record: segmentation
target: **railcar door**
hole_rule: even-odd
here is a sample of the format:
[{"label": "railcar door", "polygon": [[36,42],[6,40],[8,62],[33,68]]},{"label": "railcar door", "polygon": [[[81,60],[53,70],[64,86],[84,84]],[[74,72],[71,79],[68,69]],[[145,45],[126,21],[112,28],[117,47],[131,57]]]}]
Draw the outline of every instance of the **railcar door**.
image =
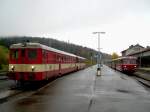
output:
[{"label": "railcar door", "polygon": [[44,51],[43,49],[42,53],[43,57],[42,55],[44,67],[44,74],[46,77],[47,78],[48,78],[47,67],[47,61],[48,55],[45,49]]},{"label": "railcar door", "polygon": [[61,56],[59,56],[59,74],[61,74]]},{"label": "railcar door", "polygon": [[57,63],[59,67],[58,70],[58,74],[61,74],[61,56],[59,55],[57,55]]}]

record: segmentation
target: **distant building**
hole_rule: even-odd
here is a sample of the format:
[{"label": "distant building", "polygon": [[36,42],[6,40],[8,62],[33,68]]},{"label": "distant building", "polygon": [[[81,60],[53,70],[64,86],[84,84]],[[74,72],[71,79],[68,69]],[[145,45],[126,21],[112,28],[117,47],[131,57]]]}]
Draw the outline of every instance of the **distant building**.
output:
[{"label": "distant building", "polygon": [[138,44],[134,45],[129,46],[129,48],[121,52],[122,54],[122,56],[133,56],[137,57],[137,62],[139,67],[150,67],[150,46],[148,46],[145,48],[142,46]]},{"label": "distant building", "polygon": [[139,67],[150,67],[150,48],[148,45],[145,49],[138,52],[133,53],[127,56],[133,56],[137,57],[137,62],[139,65]]},{"label": "distant building", "polygon": [[122,56],[127,56],[134,53],[139,52],[145,49],[144,47],[138,44],[134,45],[129,46],[129,48],[121,52],[122,54]]}]

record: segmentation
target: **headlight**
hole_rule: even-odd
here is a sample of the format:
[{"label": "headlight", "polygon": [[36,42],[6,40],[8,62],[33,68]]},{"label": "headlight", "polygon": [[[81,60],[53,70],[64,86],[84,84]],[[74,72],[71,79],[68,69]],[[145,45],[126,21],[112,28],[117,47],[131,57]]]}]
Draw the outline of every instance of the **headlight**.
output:
[{"label": "headlight", "polygon": [[136,68],[138,66],[135,65],[134,67]]},{"label": "headlight", "polygon": [[32,70],[33,72],[35,68],[35,66],[31,66]]},{"label": "headlight", "polygon": [[125,66],[124,66],[125,68],[127,67]]},{"label": "headlight", "polygon": [[31,66],[32,69],[34,69],[34,66]]},{"label": "headlight", "polygon": [[13,72],[15,67],[13,65],[12,64],[11,69]]}]

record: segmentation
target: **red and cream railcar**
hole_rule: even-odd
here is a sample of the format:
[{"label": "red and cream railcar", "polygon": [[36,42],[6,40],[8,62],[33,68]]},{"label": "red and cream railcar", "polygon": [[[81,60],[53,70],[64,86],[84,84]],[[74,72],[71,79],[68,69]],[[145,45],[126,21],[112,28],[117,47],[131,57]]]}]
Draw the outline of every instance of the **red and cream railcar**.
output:
[{"label": "red and cream railcar", "polygon": [[23,43],[25,44],[19,43],[19,44],[15,44],[11,45],[10,50],[9,70],[9,78],[18,81],[40,81],[50,79],[50,78],[59,76],[64,74],[82,69],[85,67],[85,62],[84,64],[85,58],[80,57],[73,54],[58,50],[38,43]]},{"label": "red and cream railcar", "polygon": [[136,62],[137,58],[135,57],[130,57],[132,56],[128,57],[122,57],[115,59],[111,61],[111,67],[122,72],[131,73],[135,72],[135,71],[137,67],[137,63]]}]

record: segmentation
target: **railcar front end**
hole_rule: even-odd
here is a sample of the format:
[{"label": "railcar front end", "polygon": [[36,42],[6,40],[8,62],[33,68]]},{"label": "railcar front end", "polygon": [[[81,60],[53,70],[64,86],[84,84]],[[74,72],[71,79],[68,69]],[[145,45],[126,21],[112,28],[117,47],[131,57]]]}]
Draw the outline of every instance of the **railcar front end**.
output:
[{"label": "railcar front end", "polygon": [[112,60],[112,65],[111,63],[112,67],[113,68],[119,71],[127,73],[132,73],[136,71],[137,65],[137,61],[136,63],[137,58],[135,57],[123,57],[119,58]]},{"label": "railcar front end", "polygon": [[10,52],[9,69],[9,75],[8,75],[10,79],[16,80],[19,81],[36,81],[43,80],[43,76],[42,75],[44,70],[42,68],[42,62],[41,64],[42,60],[41,49],[39,48],[29,48],[28,46],[24,46],[20,47],[20,46],[18,47],[14,47],[10,48]]}]

